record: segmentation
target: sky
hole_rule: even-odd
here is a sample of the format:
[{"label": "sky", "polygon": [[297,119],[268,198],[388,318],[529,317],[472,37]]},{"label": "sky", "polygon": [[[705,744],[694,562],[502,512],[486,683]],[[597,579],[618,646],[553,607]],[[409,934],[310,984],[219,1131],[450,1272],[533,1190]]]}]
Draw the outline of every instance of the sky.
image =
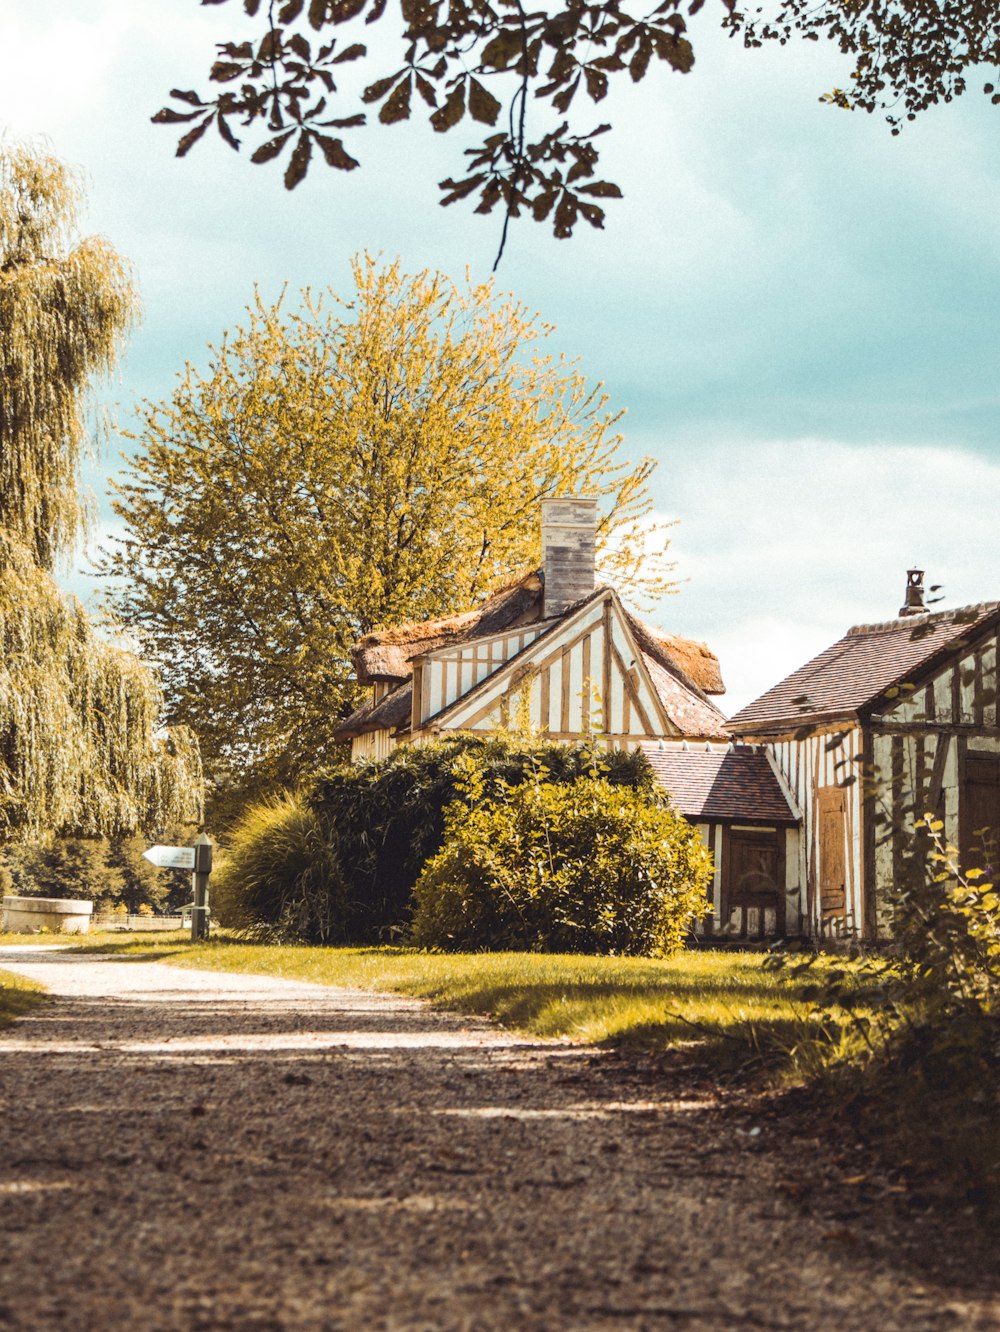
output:
[{"label": "sky", "polygon": [[[514,225],[497,282],[555,326],[548,349],[568,354],[624,408],[624,452],[657,459],[654,488],[658,517],[671,521],[678,590],[649,616],[668,630],[706,641],[720,657],[732,712],[856,624],[892,618],[901,604],[907,567],[924,567],[950,606],[1000,597],[994,517],[1000,510],[1000,232],[1000,111],[976,92],[927,113],[894,139],[882,118],[822,106],[818,95],[849,78],[844,58],[824,43],[748,52],[717,29],[717,3],[691,23],[697,64],[687,77],[655,70],[640,86],[617,89],[594,117],[614,123],[602,150],[605,174],[621,184],[626,198],[609,206],[606,227],[561,242],[530,221]],[[51,152],[84,170],[90,191],[83,230],[105,234],[135,265],[145,312],[120,373],[100,394],[126,428],[138,400],[164,398],[187,360],[204,367],[207,346],[237,321],[256,284],[267,298],[307,285],[348,289],[350,257],[360,249],[477,280],[490,274],[499,220],[437,205],[436,181],[460,170],[463,128],[439,136],[422,123],[366,130],[347,143],[363,166],[348,176],[314,166],[306,182],[289,195],[275,167],[254,167],[212,136],[178,161],[173,130],[148,123],[172,87],[203,87],[214,44],[239,30],[238,5],[203,7],[188,0],[0,0],[0,134],[47,139]],[[113,529],[104,493],[128,440],[116,439],[89,474],[108,531]],[[78,592],[94,588],[77,570],[63,581]]]}]

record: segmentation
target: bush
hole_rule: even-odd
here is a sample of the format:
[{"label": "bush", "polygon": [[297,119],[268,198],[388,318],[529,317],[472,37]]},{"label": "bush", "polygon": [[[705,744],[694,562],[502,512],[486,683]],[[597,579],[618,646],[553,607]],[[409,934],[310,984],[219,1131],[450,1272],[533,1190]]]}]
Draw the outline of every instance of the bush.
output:
[{"label": "bush", "polygon": [[344,766],[317,782],[308,802],[321,822],[330,851],[341,868],[345,908],[344,937],[357,942],[374,942],[398,935],[410,916],[412,891],[426,861],[438,853],[444,840],[445,810],[459,798],[471,799],[470,778],[475,776],[475,799],[489,799],[529,779],[558,784],[572,782],[597,764],[608,783],[652,792],[658,788],[645,756],[632,750],[596,754],[587,747],[458,736],[419,747],[400,747],[386,760]]},{"label": "bush", "polygon": [[706,888],[712,872],[711,858],[692,827],[668,805],[647,793],[612,785],[605,777],[584,775],[565,785],[539,780],[524,782],[480,803],[457,801],[448,811],[445,847],[427,864],[416,886],[411,939],[418,946],[469,949],[513,949],[659,956],[677,950],[694,919],[704,913]]},{"label": "bush", "polygon": [[343,883],[336,859],[316,812],[300,797],[288,794],[251,806],[233,831],[225,854],[220,857],[212,877],[211,906],[220,923],[264,938],[293,939],[324,943],[342,941],[345,918]]}]

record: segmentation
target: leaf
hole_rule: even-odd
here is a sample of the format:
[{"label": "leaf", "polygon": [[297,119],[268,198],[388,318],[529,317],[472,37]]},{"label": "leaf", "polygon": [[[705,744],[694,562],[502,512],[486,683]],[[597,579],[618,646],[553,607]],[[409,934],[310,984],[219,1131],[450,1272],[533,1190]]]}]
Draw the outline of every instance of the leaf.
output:
[{"label": "leaf", "polygon": [[210,70],[210,79],[215,82],[226,82],[241,76],[244,72],[244,66],[236,63],[219,61],[213,64]]},{"label": "leaf", "polygon": [[640,82],[646,73],[652,53],[652,44],[648,37],[643,37],[639,42],[629,64],[629,73],[633,82]]},{"label": "leaf", "polygon": [[429,119],[436,132],[444,132],[451,128],[462,119],[465,111],[465,94],[464,83],[460,82],[449,94],[443,106],[436,111]]},{"label": "leaf", "polygon": [[[248,16],[253,17],[258,13],[260,6],[261,0],[244,0],[244,8],[245,12]],[[213,3],[222,3],[226,0],[212,0]]]},{"label": "leaf", "polygon": [[329,166],[341,170],[352,170],[359,166],[359,162],[346,151],[341,140],[317,134],[316,139]]},{"label": "leaf", "polygon": [[393,92],[385,101],[379,112],[379,121],[384,124],[392,124],[409,118],[412,85],[410,78],[403,78],[398,84]]},{"label": "leaf", "polygon": [[291,156],[284,178],[284,182],[286,190],[292,190],[299,184],[306,174],[312,151],[312,141],[308,132],[301,133]]},{"label": "leaf", "polygon": [[221,111],[217,115],[217,127],[220,135],[233,149],[238,151],[240,146],[240,141],[235,137],[224,115]]},{"label": "leaf", "polygon": [[187,90],[182,90],[174,88],[170,92],[171,97],[197,107],[206,105],[195,91]]},{"label": "leaf", "polygon": [[580,85],[580,77],[578,74],[568,86],[552,97],[552,103],[556,110],[563,114],[567,111]]},{"label": "leaf", "polygon": [[209,115],[198,125],[191,130],[180,139],[176,151],[176,156],[181,157],[185,156],[194,143],[203,136],[214,116]]},{"label": "leaf", "polygon": [[522,54],[522,38],[519,32],[510,28],[505,28],[487,43],[481,54],[480,61],[481,65],[497,69],[505,69]]},{"label": "leaf", "polygon": [[302,11],[305,0],[285,0],[278,12],[278,19],[281,24],[289,24],[297,18]]},{"label": "leaf", "polygon": [[449,191],[448,195],[440,201],[443,207],[457,201],[463,199],[473,192],[486,178],[485,173],[479,173],[460,181],[449,178],[439,183],[439,189]]},{"label": "leaf", "polygon": [[554,234],[559,238],[567,238],[571,236],[578,212],[576,201],[569,192],[564,191],[556,210],[554,221]]},{"label": "leaf", "polygon": [[623,198],[622,190],[615,183],[604,181],[596,181],[580,187],[579,193],[596,197],[613,198]]},{"label": "leaf", "polygon": [[588,66],[584,71],[584,75],[588,94],[594,102],[602,100],[608,92],[608,78],[605,73]]},{"label": "leaf", "polygon": [[468,109],[473,119],[491,126],[496,123],[501,107],[500,101],[495,97],[475,78],[470,78],[469,87]]},{"label": "leaf", "polygon": [[364,44],[358,43],[354,43],[343,50],[330,62],[336,65],[355,60],[367,54],[367,48]]},{"label": "leaf", "polygon": [[269,161],[276,157],[294,133],[294,130],[289,130],[266,142],[256,149],[250,159],[252,163],[259,164]]},{"label": "leaf", "polygon": [[195,119],[201,114],[200,109],[183,113],[172,108],[163,108],[151,117],[151,122],[158,124],[185,123]]},{"label": "leaf", "polygon": [[437,105],[437,99],[436,92],[432,83],[423,75],[415,70],[415,81],[417,88],[426,104],[435,109]]},{"label": "leaf", "polygon": [[396,82],[400,75],[397,73],[379,80],[367,86],[362,93],[362,101],[368,103],[379,101]]},{"label": "leaf", "polygon": [[317,31],[321,30],[326,21],[327,15],[327,0],[310,0],[308,12],[308,21],[313,30]]}]

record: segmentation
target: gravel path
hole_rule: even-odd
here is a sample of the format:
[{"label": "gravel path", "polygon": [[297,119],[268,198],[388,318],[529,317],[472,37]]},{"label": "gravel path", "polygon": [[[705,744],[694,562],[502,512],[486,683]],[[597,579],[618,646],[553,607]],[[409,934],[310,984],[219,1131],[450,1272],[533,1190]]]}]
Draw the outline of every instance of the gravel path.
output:
[{"label": "gravel path", "polygon": [[12,1329],[539,1329],[781,1329],[907,1332],[944,1328],[1000,1328],[1000,1304],[988,1287],[992,1270],[963,1272],[933,1258],[934,1223],[904,1213],[886,1181],[856,1182],[857,1162],[836,1160],[827,1144],[694,1086],[680,1063],[645,1064],[585,1048],[524,1040],[398,997],[19,946],[0,950],[0,967],[35,977],[59,998],[0,1034],[0,1324]]}]

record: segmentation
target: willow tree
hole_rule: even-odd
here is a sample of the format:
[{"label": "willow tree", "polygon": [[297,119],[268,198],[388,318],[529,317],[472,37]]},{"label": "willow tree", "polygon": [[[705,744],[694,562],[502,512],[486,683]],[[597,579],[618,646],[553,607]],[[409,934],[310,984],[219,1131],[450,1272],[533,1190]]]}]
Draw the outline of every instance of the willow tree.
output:
[{"label": "willow tree", "polygon": [[87,439],[87,398],[95,375],[110,369],[138,304],[127,265],[104,240],[74,240],[79,181],[56,160],[23,147],[0,148],[0,842],[55,832],[92,837],[154,828],[200,817],[202,782],[197,746],[189,731],[159,732],[161,693],[154,675],[137,657],[96,634],[80,604],[62,595],[49,573],[57,556],[71,554],[83,518],[77,474]]},{"label": "willow tree", "polygon": [[660,592],[668,570],[639,562],[640,539],[651,505],[647,484],[653,463],[620,460],[616,420],[601,390],[589,388],[575,364],[542,354],[539,344],[552,330],[485,284],[460,287],[437,273],[404,274],[398,263],[382,268],[367,256],[354,263],[355,290],[350,300],[305,292],[297,309],[255,301],[245,322],[214,348],[205,374],[189,367],[169,402],[149,405],[140,444],[115,504],[126,533],[109,566],[119,577],[115,608],[161,664],[172,716],[198,730],[211,775],[251,768],[283,777],[313,769],[330,757],[333,722],[356,697],[349,652],[357,638],[375,627],[467,609],[540,560],[539,505],[543,496],[586,492],[604,497],[603,558],[607,575],[635,594]]},{"label": "willow tree", "polygon": [[82,523],[78,468],[88,439],[87,420],[88,392],[95,376],[110,370],[138,308],[129,266],[106,241],[94,237],[75,241],[76,214],[81,195],[79,180],[60,162],[26,147],[0,148],[0,525],[30,548],[39,567],[51,569],[58,553],[71,551]]}]

